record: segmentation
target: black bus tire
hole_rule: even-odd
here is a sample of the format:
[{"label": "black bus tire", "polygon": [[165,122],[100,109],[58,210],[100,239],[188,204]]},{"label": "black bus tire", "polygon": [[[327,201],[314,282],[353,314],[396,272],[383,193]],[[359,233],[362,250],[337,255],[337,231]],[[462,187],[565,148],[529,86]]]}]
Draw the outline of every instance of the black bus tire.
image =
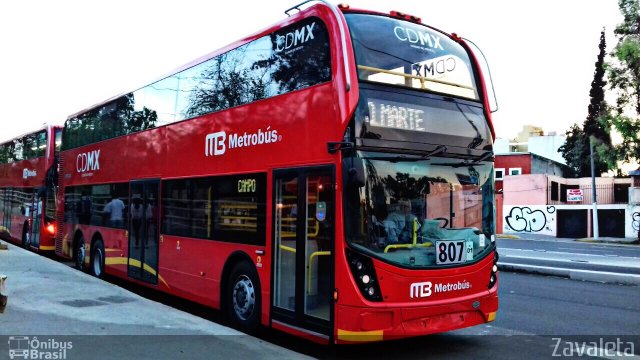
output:
[{"label": "black bus tire", "polygon": [[83,271],[84,269],[84,263],[85,253],[84,242],[85,244],[84,238],[82,234],[80,234],[77,238],[77,239],[74,243],[74,256],[75,262],[74,267],[79,270]]},{"label": "black bus tire", "polygon": [[260,325],[261,313],[261,289],[257,273],[253,265],[245,261],[241,261],[234,266],[230,273],[226,293],[226,310],[228,318],[233,326],[246,333],[253,333],[257,331]]},{"label": "black bus tire", "polygon": [[91,251],[90,262],[90,273],[94,276],[101,279],[104,275],[105,267],[105,254],[103,242],[101,239],[97,239],[93,244]]}]

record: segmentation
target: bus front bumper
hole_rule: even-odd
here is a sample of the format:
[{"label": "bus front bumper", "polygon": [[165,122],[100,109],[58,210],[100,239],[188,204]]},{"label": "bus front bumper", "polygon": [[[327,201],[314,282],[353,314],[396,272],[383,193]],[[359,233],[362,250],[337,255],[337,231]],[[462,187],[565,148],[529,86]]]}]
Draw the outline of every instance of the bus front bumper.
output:
[{"label": "bus front bumper", "polygon": [[495,319],[498,308],[498,297],[497,292],[493,292],[488,295],[481,297],[477,297],[472,301],[466,300],[445,305],[433,306],[399,306],[382,308],[376,307],[357,307],[336,305],[336,337],[337,343],[352,343],[382,341],[438,333],[455,330],[490,322]]}]

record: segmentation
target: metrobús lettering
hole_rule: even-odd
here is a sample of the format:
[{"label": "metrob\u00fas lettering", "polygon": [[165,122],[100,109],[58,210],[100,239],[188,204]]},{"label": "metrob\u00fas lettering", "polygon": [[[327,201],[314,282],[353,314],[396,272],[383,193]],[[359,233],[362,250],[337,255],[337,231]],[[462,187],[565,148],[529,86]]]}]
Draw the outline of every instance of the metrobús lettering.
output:
[{"label": "metrob\u00fas lettering", "polygon": [[229,136],[229,148],[243,147],[248,146],[252,146],[271,143],[278,141],[278,134],[277,130],[270,130],[269,126],[265,132],[259,129],[257,133],[252,133],[254,134],[244,132],[243,136],[236,133]]},{"label": "metrob\u00fas lettering", "polygon": [[439,293],[443,292],[454,291],[463,290],[471,288],[471,284],[467,281],[462,282],[459,281],[455,283],[449,283],[443,284],[441,283],[435,284],[434,289],[435,287],[435,292]]},{"label": "metrob\u00fas lettering", "polygon": [[380,127],[419,131],[426,131],[424,117],[424,111],[406,106],[401,106],[393,104],[387,104],[380,102],[368,101],[369,113],[369,121],[370,125]]},{"label": "metrob\u00fas lettering", "polygon": [[224,131],[216,132],[205,135],[205,157],[222,155],[229,149],[241,148],[250,146],[254,146],[278,142],[282,140],[282,135],[279,135],[277,130],[268,126],[266,130],[258,129],[258,132],[250,133],[245,132],[241,134],[233,133],[229,135]]}]

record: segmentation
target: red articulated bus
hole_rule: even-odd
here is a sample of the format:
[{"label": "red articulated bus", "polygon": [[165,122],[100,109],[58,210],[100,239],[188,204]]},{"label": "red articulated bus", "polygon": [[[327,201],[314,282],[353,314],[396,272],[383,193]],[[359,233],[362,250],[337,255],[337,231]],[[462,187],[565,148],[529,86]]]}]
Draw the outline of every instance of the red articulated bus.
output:
[{"label": "red articulated bus", "polygon": [[466,41],[419,23],[419,19],[396,12],[381,14],[322,3],[291,8],[286,20],[206,56],[153,83],[70,116],[65,123],[60,161],[59,231],[56,238],[56,254],[76,260],[76,265],[98,276],[106,273],[222,310],[237,327],[249,331],[263,324],[322,343],[376,341],[441,332],[493,321],[498,309],[491,112],[481,65]]},{"label": "red articulated bus", "polygon": [[0,144],[0,237],[36,251],[54,251],[54,236],[56,232],[56,200],[58,177],[58,158],[61,142],[62,126],[47,126],[37,131],[21,136],[7,142]]}]

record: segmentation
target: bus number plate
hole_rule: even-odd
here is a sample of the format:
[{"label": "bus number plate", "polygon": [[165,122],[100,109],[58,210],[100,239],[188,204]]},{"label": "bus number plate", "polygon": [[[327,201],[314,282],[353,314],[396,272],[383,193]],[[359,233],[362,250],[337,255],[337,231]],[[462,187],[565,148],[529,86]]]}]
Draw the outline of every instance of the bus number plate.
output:
[{"label": "bus number plate", "polygon": [[436,263],[440,265],[449,264],[462,263],[473,260],[473,241],[457,240],[453,240],[451,241],[436,241]]}]

